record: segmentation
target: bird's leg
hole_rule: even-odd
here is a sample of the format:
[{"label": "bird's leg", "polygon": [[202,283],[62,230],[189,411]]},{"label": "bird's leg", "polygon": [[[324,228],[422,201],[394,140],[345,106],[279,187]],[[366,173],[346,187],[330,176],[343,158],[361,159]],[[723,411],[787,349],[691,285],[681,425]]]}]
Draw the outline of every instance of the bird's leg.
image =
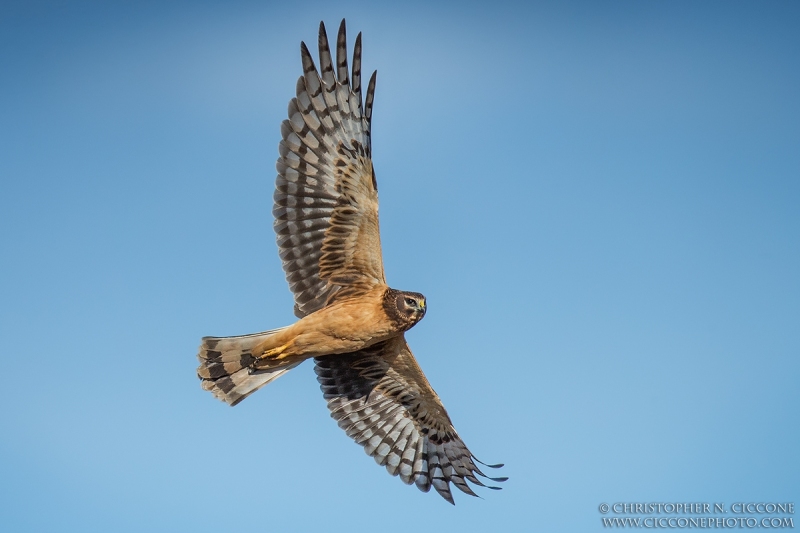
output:
[{"label": "bird's leg", "polygon": [[294,354],[291,349],[295,343],[293,338],[287,342],[277,347],[270,347],[267,343],[268,341],[260,345],[256,346],[252,353],[257,360],[268,360],[280,361]]},{"label": "bird's leg", "polygon": [[264,352],[257,356],[258,359],[266,359],[270,358],[277,359],[281,359],[285,357],[285,353],[288,347],[289,347],[289,343],[283,345]]},{"label": "bird's leg", "polygon": [[253,351],[253,356],[256,358],[252,365],[252,370],[268,370],[283,367],[294,362],[295,356],[294,350],[290,349],[294,346],[294,340],[292,340],[275,348],[257,347]]}]

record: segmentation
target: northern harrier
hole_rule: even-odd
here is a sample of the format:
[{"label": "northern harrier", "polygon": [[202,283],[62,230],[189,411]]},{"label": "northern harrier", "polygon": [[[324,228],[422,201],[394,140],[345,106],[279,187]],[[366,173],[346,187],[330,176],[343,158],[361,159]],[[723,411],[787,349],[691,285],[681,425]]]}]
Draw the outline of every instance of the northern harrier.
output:
[{"label": "northern harrier", "polygon": [[[485,486],[475,475],[485,476],[454,428],[448,414],[411,353],[403,334],[425,316],[426,302],[422,294],[389,289],[385,281],[379,232],[377,184],[371,158],[371,120],[376,74],[371,75],[362,107],[361,34],[356,37],[351,79],[347,61],[345,23],[343,19],[338,34],[334,66],[324,25],[320,23],[319,40],[320,75],[305,44],[301,42],[303,72],[288,108],[289,119],[282,122],[273,213],[279,251],[299,320],[291,326],[249,335],[217,338],[204,337],[200,349],[198,374],[204,388],[231,406],[311,357],[331,415],[343,430],[392,475],[427,492],[431,486],[445,499],[454,504],[449,482],[467,494],[475,495],[466,481]],[[507,478],[487,478],[502,482]]]}]

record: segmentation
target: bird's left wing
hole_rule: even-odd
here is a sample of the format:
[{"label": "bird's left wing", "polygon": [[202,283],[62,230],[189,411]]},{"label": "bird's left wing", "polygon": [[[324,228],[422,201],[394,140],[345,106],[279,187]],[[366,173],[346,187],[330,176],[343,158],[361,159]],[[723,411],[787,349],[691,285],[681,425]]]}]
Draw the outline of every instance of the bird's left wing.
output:
[{"label": "bird's left wing", "polygon": [[[463,492],[476,496],[466,480],[480,486],[485,486],[476,475],[496,481],[503,481],[507,478],[488,478],[476,464],[477,460],[458,435],[441,401],[425,377],[402,335],[357,352],[316,358],[315,370],[332,416],[351,438],[364,447],[367,454],[371,456],[392,475],[398,475],[407,484],[415,483],[420,490],[427,492],[431,486],[450,503],[454,503],[449,484],[451,482]],[[495,467],[503,465],[485,465]]]},{"label": "bird's left wing", "polygon": [[371,117],[376,75],[370,79],[363,107],[361,91],[361,34],[356,38],[351,81],[348,70],[344,19],[339,30],[336,45],[336,62],[334,66],[324,25],[320,24],[319,39],[320,72],[316,67],[305,43],[300,46],[304,73],[297,82],[297,96],[290,101],[288,110],[289,118],[283,122],[273,211],[280,255],[287,280],[295,299],[295,314],[301,317],[316,311],[337,298],[356,295],[385,282],[379,232],[377,186],[371,158]]}]

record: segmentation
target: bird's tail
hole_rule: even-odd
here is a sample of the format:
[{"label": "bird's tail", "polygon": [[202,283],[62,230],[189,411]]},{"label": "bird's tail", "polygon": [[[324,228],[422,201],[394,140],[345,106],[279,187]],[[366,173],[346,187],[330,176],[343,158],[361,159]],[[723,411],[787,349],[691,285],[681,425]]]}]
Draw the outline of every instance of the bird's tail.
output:
[{"label": "bird's tail", "polygon": [[284,329],[277,329],[248,335],[229,337],[204,337],[198,353],[200,364],[197,370],[198,376],[202,381],[202,388],[209,391],[217,398],[233,406],[260,388],[281,376],[301,363],[295,362],[279,367],[266,370],[254,370],[255,358],[252,354],[252,349],[270,336]]}]

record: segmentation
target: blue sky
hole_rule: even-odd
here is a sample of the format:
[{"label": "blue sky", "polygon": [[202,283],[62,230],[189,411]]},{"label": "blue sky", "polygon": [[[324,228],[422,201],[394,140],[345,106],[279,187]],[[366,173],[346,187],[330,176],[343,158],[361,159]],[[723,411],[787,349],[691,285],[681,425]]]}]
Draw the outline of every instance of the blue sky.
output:
[{"label": "blue sky", "polygon": [[[601,529],[600,502],[800,502],[800,386],[800,6],[792,2],[624,2],[407,4],[390,7],[353,2],[145,3],[22,2],[4,5],[0,20],[0,310],[6,400],[0,410],[0,516],[10,531],[341,531],[358,528],[482,531],[592,531]],[[391,286],[425,293],[430,312],[407,338],[470,450],[486,462],[505,462],[505,491],[483,491],[484,501],[456,494],[456,507],[391,478],[347,438],[328,415],[310,363],[302,366],[232,409],[202,391],[194,372],[200,336],[246,334],[291,323],[292,303],[276,251],[270,211],[280,126],[300,72],[299,42],[314,43],[320,19],[332,30],[346,16],[350,38],[363,31],[365,70],[378,69],[373,138],[386,272]]]}]

